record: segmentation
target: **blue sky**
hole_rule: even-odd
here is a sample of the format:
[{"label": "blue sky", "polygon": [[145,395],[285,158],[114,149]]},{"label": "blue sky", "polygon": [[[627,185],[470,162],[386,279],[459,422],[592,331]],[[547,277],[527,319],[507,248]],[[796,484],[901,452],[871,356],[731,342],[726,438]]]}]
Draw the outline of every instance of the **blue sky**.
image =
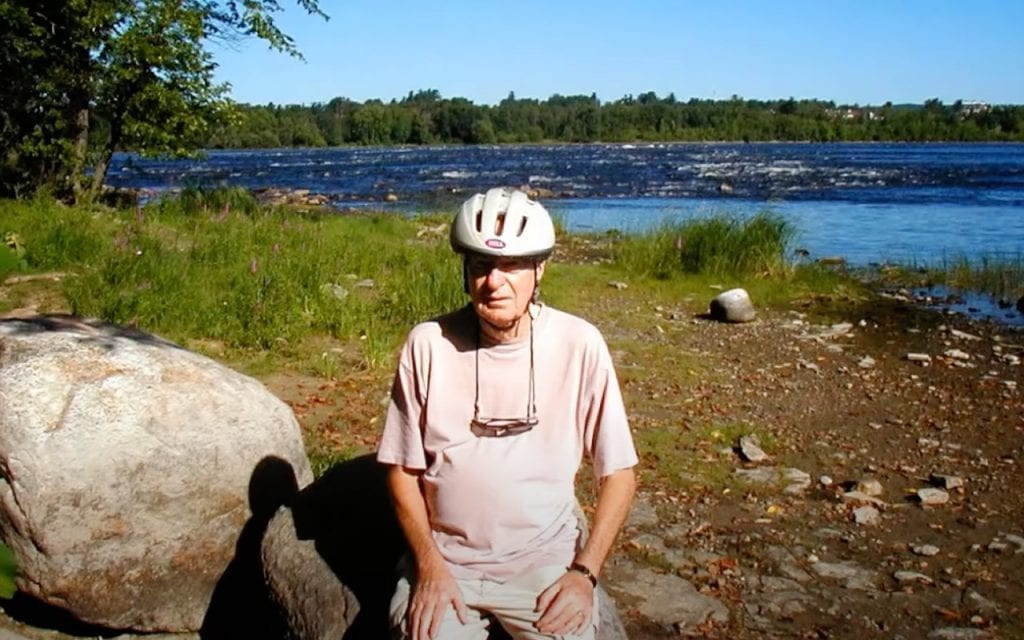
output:
[{"label": "blue sky", "polygon": [[308,104],[342,96],[356,100],[401,98],[411,90],[436,89],[445,97],[466,97],[478,104],[495,104],[514,90],[517,97],[544,99],[554,94],[596,94],[603,102],[651,90],[662,96],[674,91],[677,98],[819,98],[843,104],[922,103],[928,98],[980,100],[995,104],[1024,104],[1024,3],[1017,0],[816,0],[527,0],[499,2],[488,0],[320,0],[330,21],[308,16],[289,0],[283,0],[278,22],[296,41],[307,61],[268,51],[261,41],[214,47],[219,79],[230,83],[235,100],[248,103]]}]

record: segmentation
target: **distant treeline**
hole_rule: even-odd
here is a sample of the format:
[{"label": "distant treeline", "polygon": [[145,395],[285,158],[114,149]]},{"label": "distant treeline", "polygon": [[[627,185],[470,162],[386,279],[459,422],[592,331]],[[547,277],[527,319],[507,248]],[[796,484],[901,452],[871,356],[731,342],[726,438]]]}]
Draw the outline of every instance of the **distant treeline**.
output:
[{"label": "distant treeline", "polygon": [[546,100],[518,99],[512,94],[496,105],[477,105],[465,98],[444,98],[435,90],[426,90],[386,103],[374,99],[361,103],[343,98],[310,105],[239,105],[231,123],[215,132],[209,145],[216,148],[260,148],[310,146],[470,143],[686,141],[1024,141],[1024,106],[1001,106],[959,101],[949,106],[934,98],[921,105],[846,106],[818,100],[786,100],[764,101],[743,99],[678,101],[673,94],[662,98],[651,92],[604,103],[594,96],[553,96]]}]

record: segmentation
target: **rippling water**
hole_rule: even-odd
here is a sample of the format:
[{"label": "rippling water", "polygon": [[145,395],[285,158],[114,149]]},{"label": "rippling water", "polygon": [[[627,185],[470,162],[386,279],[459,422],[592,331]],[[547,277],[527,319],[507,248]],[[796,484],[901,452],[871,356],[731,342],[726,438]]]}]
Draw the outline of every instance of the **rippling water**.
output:
[{"label": "rippling water", "polygon": [[[249,188],[274,187],[309,190],[330,195],[335,207],[372,206],[403,211],[452,206],[466,194],[497,185],[527,185],[547,189],[560,196],[544,201],[572,230],[644,230],[668,220],[723,213],[746,215],[767,209],[787,215],[800,230],[799,244],[814,256],[840,255],[855,263],[901,260],[933,261],[960,256],[1000,255],[1017,257],[1024,253],[1024,144],[961,145],[957,144],[778,144],[685,144],[346,148],[215,151],[202,161],[147,160],[121,153],[115,156],[108,181],[111,185],[162,190],[187,185],[237,185]],[[399,203],[385,205],[378,202],[387,192],[399,195]]]}]

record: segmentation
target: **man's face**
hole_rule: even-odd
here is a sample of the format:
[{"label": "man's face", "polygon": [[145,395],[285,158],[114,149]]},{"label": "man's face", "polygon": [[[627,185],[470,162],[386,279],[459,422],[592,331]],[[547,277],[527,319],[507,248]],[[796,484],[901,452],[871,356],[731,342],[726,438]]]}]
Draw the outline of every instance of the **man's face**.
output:
[{"label": "man's face", "polygon": [[466,260],[469,293],[475,311],[480,318],[493,326],[500,328],[509,328],[526,313],[532,294],[543,273],[544,263],[532,258],[514,258],[471,255]]}]

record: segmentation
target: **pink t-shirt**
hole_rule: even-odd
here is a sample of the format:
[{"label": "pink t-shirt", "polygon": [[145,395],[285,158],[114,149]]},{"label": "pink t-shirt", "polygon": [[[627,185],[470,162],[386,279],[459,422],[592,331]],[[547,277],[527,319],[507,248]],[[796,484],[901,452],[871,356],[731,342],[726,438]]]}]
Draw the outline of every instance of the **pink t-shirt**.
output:
[{"label": "pink t-shirt", "polygon": [[410,333],[400,355],[378,458],[379,462],[424,470],[422,485],[435,542],[457,579],[486,577],[501,580],[541,566],[568,563],[574,555],[579,532],[575,512],[574,479],[584,453],[591,458],[597,478],[636,465],[637,458],[610,355],[598,330],[583,319],[543,306],[534,324],[534,372],[538,425],[529,432],[503,437],[479,437],[470,431],[478,374],[481,417],[526,418],[529,393],[530,340],[477,348],[477,319],[470,306],[415,327]]}]

